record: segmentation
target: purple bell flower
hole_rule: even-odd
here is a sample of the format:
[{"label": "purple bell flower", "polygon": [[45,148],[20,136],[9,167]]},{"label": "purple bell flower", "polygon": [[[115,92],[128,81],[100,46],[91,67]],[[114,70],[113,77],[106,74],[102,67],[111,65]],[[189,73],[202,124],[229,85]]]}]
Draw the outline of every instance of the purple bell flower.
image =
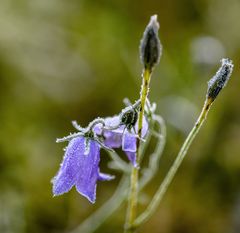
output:
[{"label": "purple bell flower", "polygon": [[[137,121],[136,124],[131,129],[127,129],[125,125],[121,124],[121,120],[120,116],[113,116],[115,117],[110,117],[105,119],[105,128],[109,128],[109,130],[104,128],[103,133],[101,130],[98,124],[94,129],[94,131],[98,134],[103,134],[104,138],[105,138],[104,143],[104,145],[110,148],[118,148],[122,147],[122,149],[126,154],[129,160],[134,166],[138,166],[136,162],[137,138],[136,132],[138,132]],[[143,139],[146,135],[148,131],[148,123],[145,117],[143,119],[142,137]],[[120,126],[115,129],[111,129],[111,128],[115,128],[115,126]]]},{"label": "purple bell flower", "polygon": [[69,136],[62,139],[64,140],[73,137],[66,148],[64,157],[59,170],[56,176],[52,179],[53,187],[53,192],[54,196],[60,195],[67,192],[74,186],[79,193],[85,197],[92,203],[94,203],[96,198],[96,188],[98,180],[110,180],[114,178],[114,177],[106,174],[100,173],[99,169],[100,155],[100,150],[101,146],[98,141],[93,138],[88,138],[80,134],[74,134],[80,136]]}]

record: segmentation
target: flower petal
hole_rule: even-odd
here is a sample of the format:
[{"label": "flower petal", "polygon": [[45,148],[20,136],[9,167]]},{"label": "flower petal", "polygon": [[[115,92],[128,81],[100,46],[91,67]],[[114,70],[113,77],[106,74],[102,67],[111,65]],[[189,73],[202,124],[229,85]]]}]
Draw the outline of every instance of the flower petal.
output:
[{"label": "flower petal", "polygon": [[103,130],[102,129],[102,124],[98,123],[100,124],[96,124],[93,128],[93,130],[97,135],[101,135]]},{"label": "flower petal", "polygon": [[117,148],[121,147],[122,143],[122,132],[118,133],[119,132],[111,131],[108,130],[104,132],[104,138],[105,136],[104,144],[108,147],[113,148]]},{"label": "flower petal", "polygon": [[137,147],[136,146],[136,136],[126,131],[123,136],[122,143],[122,150],[126,152],[126,151],[131,152],[136,152]]},{"label": "flower petal", "polygon": [[[78,163],[79,169],[79,174],[76,183],[76,188],[79,193],[87,198],[90,202],[94,203],[96,198],[96,183],[99,176],[98,168],[100,160],[100,147],[98,143],[96,141],[90,140],[90,145],[89,154],[87,155],[83,155],[83,153],[80,154],[79,165]],[[82,152],[82,151],[79,150],[79,152]]]},{"label": "flower petal", "polygon": [[84,152],[84,138],[82,137],[77,137],[69,142],[68,146],[67,146],[63,161],[57,174],[53,179],[52,181],[53,185],[53,192],[54,196],[63,194],[63,193],[67,192],[72,188],[76,181],[79,173],[79,161],[80,157]]},{"label": "flower petal", "polygon": [[136,152],[132,152],[126,151],[125,152],[129,160],[133,165],[134,167],[138,167],[138,165],[136,161]]},{"label": "flower petal", "polygon": [[105,120],[106,127],[110,127],[109,128],[117,126],[120,124],[120,118],[117,114],[117,116],[109,117],[108,116]]},{"label": "flower petal", "polygon": [[[141,136],[143,139],[146,135],[148,131],[148,122],[145,116],[143,118],[143,124],[142,129]],[[130,131],[133,133],[138,132],[138,120],[135,126],[135,131],[133,130]]]},{"label": "flower petal", "polygon": [[143,117],[143,124],[141,137],[144,138],[146,135],[148,131],[148,122],[146,118],[147,117]]},{"label": "flower petal", "polygon": [[[103,134],[105,138],[104,143],[107,147],[114,148],[118,148],[122,146],[122,150],[127,154],[128,159],[132,162],[134,166],[137,166],[136,161],[136,153],[135,155],[136,149],[136,137],[135,132],[138,132],[137,127],[138,129],[138,123],[136,123],[135,128],[135,129],[136,130],[132,129],[130,134],[123,124],[116,129],[110,130],[104,130]],[[113,116],[115,117],[110,117],[106,118],[105,123],[106,123],[106,127],[111,127],[116,126],[118,125],[120,120],[119,116]],[[146,117],[143,118],[142,137],[145,137],[148,131],[148,122],[146,118]]]}]

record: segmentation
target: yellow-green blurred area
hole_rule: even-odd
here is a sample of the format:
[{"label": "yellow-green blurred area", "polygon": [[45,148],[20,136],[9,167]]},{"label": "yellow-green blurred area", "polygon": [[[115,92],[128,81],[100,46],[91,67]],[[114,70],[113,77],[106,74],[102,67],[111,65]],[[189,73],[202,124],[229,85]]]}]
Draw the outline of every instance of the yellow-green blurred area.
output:
[{"label": "yellow-green blurred area", "polygon": [[[220,65],[220,58],[225,57],[231,58],[235,65],[233,75],[227,86],[221,93],[212,107],[207,120],[191,147],[187,156],[156,213],[149,221],[139,228],[139,232],[166,233],[240,233],[240,71],[240,0],[171,0],[167,1],[87,0],[0,0],[0,206],[0,233],[55,233],[68,232],[75,228],[112,196],[122,174],[106,167],[109,159],[106,153],[101,153],[101,170],[115,175],[116,179],[110,182],[99,182],[97,189],[97,202],[93,205],[77,193],[75,188],[65,195],[53,198],[50,181],[58,170],[66,144],[56,144],[55,139],[75,131],[70,122],[75,119],[83,126],[98,116],[103,117],[119,113],[123,107],[122,99],[127,96],[132,102],[139,97],[142,67],[139,60],[139,42],[151,15],[157,14],[160,22],[160,37],[163,47],[163,55],[159,65],[154,71],[151,83],[150,99],[158,104],[157,112],[165,118],[168,131],[166,148],[160,163],[158,174],[145,190],[142,207],[146,206],[168,170],[187,134],[193,125],[200,111],[205,98],[208,80],[213,76]],[[126,209],[126,203],[95,232],[100,233],[122,232]]]}]

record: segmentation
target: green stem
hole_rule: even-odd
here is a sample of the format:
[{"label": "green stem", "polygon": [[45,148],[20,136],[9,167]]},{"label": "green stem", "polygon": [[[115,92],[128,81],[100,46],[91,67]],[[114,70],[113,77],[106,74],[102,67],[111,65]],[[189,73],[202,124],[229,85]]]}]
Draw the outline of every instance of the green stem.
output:
[{"label": "green stem", "polygon": [[[126,220],[125,227],[125,233],[132,233],[136,230],[133,226],[137,213],[138,193],[138,180],[139,172],[137,167],[132,167],[131,178],[131,183],[128,201],[128,207]],[[139,113],[138,122],[138,135],[140,139],[142,130],[144,113],[145,105],[149,90],[149,85],[151,76],[151,72],[148,68],[143,71],[142,78],[142,83],[140,96],[141,106]],[[137,144],[136,161],[138,165],[140,160],[139,148],[140,142],[141,141],[137,140]]]},{"label": "green stem", "polygon": [[158,132],[154,132],[152,127],[152,130],[153,132],[155,137],[157,137],[157,142],[156,147],[154,151],[149,157],[149,163],[148,168],[147,168],[143,170],[142,171],[143,176],[141,178],[139,183],[139,187],[140,191],[143,185],[144,186],[153,178],[156,173],[158,169],[160,159],[164,149],[166,141],[166,128],[165,123],[161,116],[155,115],[154,113],[153,118],[154,123],[157,123],[160,128],[159,128]]},{"label": "green stem", "polygon": [[173,164],[168,172],[166,176],[153,198],[146,210],[138,217],[134,223],[135,228],[141,224],[147,221],[157,209],[159,204],[167,190],[173,178],[181,164],[193,140],[199,131],[206,118],[208,112],[211,105],[212,101],[211,99],[207,99],[204,104],[202,111],[197,121],[187,137],[178,154]]}]

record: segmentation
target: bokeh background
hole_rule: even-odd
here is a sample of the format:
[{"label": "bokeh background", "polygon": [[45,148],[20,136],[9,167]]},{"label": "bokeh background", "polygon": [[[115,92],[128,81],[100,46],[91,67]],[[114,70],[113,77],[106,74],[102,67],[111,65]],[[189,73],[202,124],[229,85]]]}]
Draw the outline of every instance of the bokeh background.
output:
[{"label": "bokeh background", "polygon": [[[104,117],[118,113],[123,106],[122,99],[126,97],[133,101],[138,98],[141,81],[140,75],[142,67],[139,61],[139,41],[151,15],[157,14],[161,25],[160,38],[163,45],[163,57],[152,78],[150,99],[158,104],[157,112],[165,118],[168,130],[167,143],[160,165],[158,174],[145,191],[150,199],[176,155],[183,141],[200,111],[205,97],[207,82],[217,70],[221,57],[230,57],[234,62],[235,66],[232,78],[213,106],[206,123],[190,149],[189,153],[155,215],[138,232],[167,233],[240,233],[240,81],[239,77],[240,55],[240,0],[171,0],[167,1],[89,0],[0,0],[0,193],[0,233],[21,233],[70,232],[104,203],[110,197],[117,185],[121,174],[107,168],[108,159],[106,154],[102,154],[101,164],[102,170],[116,175],[115,181],[98,183],[97,202],[93,205],[74,190],[63,196],[52,198],[50,179],[57,173],[62,157],[64,144],[55,144],[55,138],[67,135],[73,129],[70,122],[75,119],[83,126],[96,117]],[[126,208],[125,204],[95,232],[99,233],[122,232]]]}]

